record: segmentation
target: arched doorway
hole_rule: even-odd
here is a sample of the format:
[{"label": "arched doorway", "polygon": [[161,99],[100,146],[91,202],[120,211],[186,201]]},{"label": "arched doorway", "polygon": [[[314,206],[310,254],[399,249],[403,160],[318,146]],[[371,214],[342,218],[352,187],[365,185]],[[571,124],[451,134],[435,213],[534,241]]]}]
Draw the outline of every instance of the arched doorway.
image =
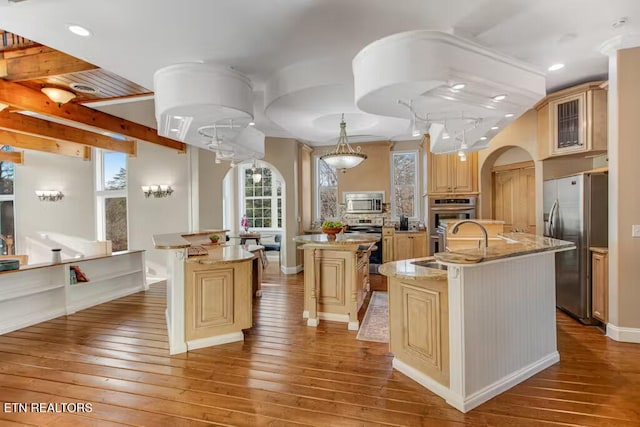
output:
[{"label": "arched doorway", "polygon": [[[246,216],[249,229],[258,233],[262,236],[261,243],[266,244],[281,243],[286,221],[286,205],[285,188],[286,184],[280,171],[270,163],[263,161],[247,161],[239,164],[227,172],[223,181],[223,220],[224,228],[231,230],[231,235],[237,234],[242,228],[241,219]],[[276,263],[280,258],[280,253],[285,249],[284,244],[281,252],[269,256],[275,257]]]},{"label": "arched doorway", "polygon": [[483,186],[483,216],[505,221],[505,232],[519,231],[536,234],[536,179],[535,164],[531,156],[525,149],[515,146],[505,146],[490,154],[482,165],[481,174]]}]

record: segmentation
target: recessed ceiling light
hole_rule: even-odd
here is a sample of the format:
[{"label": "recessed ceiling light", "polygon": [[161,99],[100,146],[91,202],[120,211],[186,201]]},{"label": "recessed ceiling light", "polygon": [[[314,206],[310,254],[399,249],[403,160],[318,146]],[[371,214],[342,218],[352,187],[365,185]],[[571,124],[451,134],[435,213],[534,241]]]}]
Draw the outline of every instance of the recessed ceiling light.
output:
[{"label": "recessed ceiling light", "polygon": [[455,90],[459,90],[463,89],[466,85],[463,83],[458,83],[451,86],[451,89]]},{"label": "recessed ceiling light", "polygon": [[492,98],[495,101],[499,101],[504,100],[507,96],[508,95],[500,94],[502,95],[497,95]]},{"label": "recessed ceiling light", "polygon": [[495,126],[491,127],[491,130],[497,130],[500,128],[498,126]]},{"label": "recessed ceiling light", "polygon": [[171,128],[170,131],[173,132],[179,132],[179,129],[177,128]]},{"label": "recessed ceiling light", "polygon": [[447,100],[454,101],[455,101],[455,98],[448,96],[443,96],[441,97]]},{"label": "recessed ceiling light", "polygon": [[486,136],[482,136],[481,138],[480,136],[480,140],[485,140],[488,138]]},{"label": "recessed ceiling light", "polygon": [[564,68],[565,65],[561,63],[551,65],[548,69],[548,71],[556,71],[561,69]]},{"label": "recessed ceiling light", "polygon": [[490,109],[496,109],[496,107],[491,105],[486,105],[485,108]]},{"label": "recessed ceiling light", "polygon": [[248,126],[255,126],[255,122],[252,121],[248,123]]},{"label": "recessed ceiling light", "polygon": [[71,32],[79,36],[86,37],[90,36],[92,34],[91,31],[86,28],[76,24],[67,24],[67,29]]},{"label": "recessed ceiling light", "polygon": [[503,117],[508,118],[510,118],[514,116],[514,114],[512,113],[508,113]]}]

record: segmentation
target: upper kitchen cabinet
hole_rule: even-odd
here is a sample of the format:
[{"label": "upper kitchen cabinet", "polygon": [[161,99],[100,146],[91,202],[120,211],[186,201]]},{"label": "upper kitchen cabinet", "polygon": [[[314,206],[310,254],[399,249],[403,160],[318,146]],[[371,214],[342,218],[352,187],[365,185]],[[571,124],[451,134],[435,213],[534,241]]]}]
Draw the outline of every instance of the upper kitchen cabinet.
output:
[{"label": "upper kitchen cabinet", "polygon": [[477,177],[478,169],[478,160],[476,152],[468,153],[466,161],[462,161],[457,154],[434,154],[429,151],[429,141],[427,140],[426,148],[428,175],[428,194],[463,194],[476,193],[478,190],[478,181]]},{"label": "upper kitchen cabinet", "polygon": [[606,82],[596,81],[569,88],[549,95],[535,106],[538,113],[538,146],[540,157],[545,158],[574,154],[598,153],[607,152],[607,97]]}]

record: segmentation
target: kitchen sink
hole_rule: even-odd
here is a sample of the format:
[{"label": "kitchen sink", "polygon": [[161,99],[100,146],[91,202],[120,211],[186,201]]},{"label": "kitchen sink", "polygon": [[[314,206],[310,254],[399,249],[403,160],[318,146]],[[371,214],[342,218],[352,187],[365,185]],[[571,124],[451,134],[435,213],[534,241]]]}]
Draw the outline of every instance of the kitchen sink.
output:
[{"label": "kitchen sink", "polygon": [[436,269],[443,270],[447,270],[447,266],[445,265],[440,264],[437,262],[429,260],[424,260],[426,261],[416,261],[411,263],[419,266]]}]

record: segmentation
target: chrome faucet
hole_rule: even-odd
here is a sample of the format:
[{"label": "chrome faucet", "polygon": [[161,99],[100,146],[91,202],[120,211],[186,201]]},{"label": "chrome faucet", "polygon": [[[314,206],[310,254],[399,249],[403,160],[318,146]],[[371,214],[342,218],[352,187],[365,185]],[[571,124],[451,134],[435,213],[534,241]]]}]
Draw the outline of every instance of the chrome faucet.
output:
[{"label": "chrome faucet", "polygon": [[480,223],[476,221],[472,220],[463,220],[454,224],[451,230],[452,235],[453,234],[457,234],[460,225],[464,224],[465,223],[471,223],[475,224],[479,227],[481,228],[483,234],[485,246],[484,247],[484,251],[486,255],[486,248],[488,248],[488,234],[486,228]]}]

